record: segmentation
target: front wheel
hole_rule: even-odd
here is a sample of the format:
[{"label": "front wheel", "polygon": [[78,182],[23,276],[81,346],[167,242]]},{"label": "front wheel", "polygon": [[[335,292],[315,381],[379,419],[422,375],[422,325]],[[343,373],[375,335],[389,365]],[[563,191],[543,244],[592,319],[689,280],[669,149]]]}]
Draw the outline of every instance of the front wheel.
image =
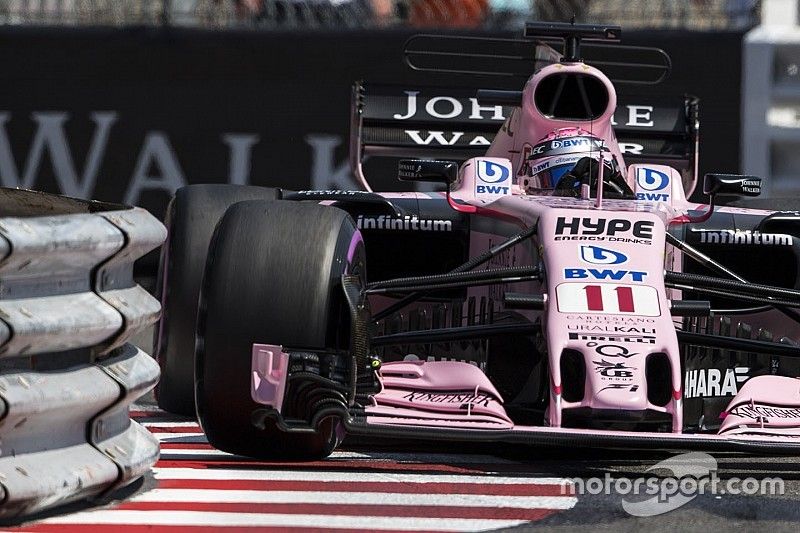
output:
[{"label": "front wheel", "polygon": [[194,353],[198,298],[208,249],[215,227],[227,209],[239,201],[280,199],[280,190],[253,186],[222,184],[195,184],[178,189],[168,206],[166,220],[169,231],[168,240],[162,250],[157,286],[157,292],[162,300],[163,315],[154,332],[155,355],[161,366],[161,378],[156,388],[156,398],[162,410],[183,415],[194,415]]},{"label": "front wheel", "polygon": [[195,364],[195,396],[199,420],[211,444],[224,451],[266,459],[313,459],[328,456],[337,444],[334,420],[328,418],[314,434],[285,433],[272,424],[261,430],[252,425],[250,414],[259,407],[250,396],[251,349],[254,342],[321,350],[347,346],[346,312],[342,311],[341,275],[349,270],[356,257],[364,257],[361,237],[352,218],[340,209],[311,204],[269,201],[247,201],[232,206],[223,217],[212,239],[200,296]]}]

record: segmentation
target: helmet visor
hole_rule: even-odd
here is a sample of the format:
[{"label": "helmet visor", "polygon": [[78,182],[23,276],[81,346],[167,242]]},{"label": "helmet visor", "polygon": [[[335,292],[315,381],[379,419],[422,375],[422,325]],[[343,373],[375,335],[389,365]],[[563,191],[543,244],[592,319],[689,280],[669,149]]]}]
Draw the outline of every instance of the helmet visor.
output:
[{"label": "helmet visor", "polygon": [[531,162],[531,172],[532,182],[536,188],[543,189],[553,189],[562,177],[573,169],[578,160],[580,160],[581,154],[572,156],[550,157],[543,161],[535,162]]}]

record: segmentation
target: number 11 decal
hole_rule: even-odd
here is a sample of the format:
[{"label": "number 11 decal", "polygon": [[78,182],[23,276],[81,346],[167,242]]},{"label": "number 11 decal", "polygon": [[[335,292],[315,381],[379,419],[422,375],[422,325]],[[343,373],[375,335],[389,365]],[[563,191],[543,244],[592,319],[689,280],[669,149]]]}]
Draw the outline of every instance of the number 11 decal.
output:
[{"label": "number 11 decal", "polygon": [[580,283],[561,283],[556,289],[559,312],[581,312],[607,314],[625,314],[629,313],[645,316],[660,316],[660,308],[656,289],[652,287],[639,285],[598,284],[590,285]]},{"label": "number 11 decal", "polygon": [[[586,292],[588,311],[604,311],[604,307],[602,290],[602,286],[598,285],[587,285],[584,289]],[[621,286],[614,289],[617,294],[617,307],[620,312],[634,313],[635,311],[632,288]]]}]

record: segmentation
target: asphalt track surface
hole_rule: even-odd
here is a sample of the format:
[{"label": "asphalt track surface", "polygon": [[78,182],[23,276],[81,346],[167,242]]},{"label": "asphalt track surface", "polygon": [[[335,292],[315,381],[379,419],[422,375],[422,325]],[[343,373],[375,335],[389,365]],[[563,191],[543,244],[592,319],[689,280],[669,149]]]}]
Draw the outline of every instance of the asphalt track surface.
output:
[{"label": "asphalt track surface", "polygon": [[4,531],[56,532],[245,531],[463,531],[552,529],[558,531],[723,531],[731,529],[783,531],[800,531],[800,461],[793,457],[716,456],[720,478],[780,476],[784,481],[784,494],[743,496],[703,494],[677,509],[654,517],[636,518],[624,512],[621,494],[574,494],[574,478],[603,477],[607,471],[615,478],[637,479],[652,465],[675,454],[624,451],[542,450],[522,447],[472,446],[420,443],[347,443],[328,460],[309,463],[275,463],[259,462],[213,450],[194,421],[162,413],[151,405],[138,405],[134,416],[162,441],[161,458],[150,475],[103,501],[74,504],[48,513]]}]

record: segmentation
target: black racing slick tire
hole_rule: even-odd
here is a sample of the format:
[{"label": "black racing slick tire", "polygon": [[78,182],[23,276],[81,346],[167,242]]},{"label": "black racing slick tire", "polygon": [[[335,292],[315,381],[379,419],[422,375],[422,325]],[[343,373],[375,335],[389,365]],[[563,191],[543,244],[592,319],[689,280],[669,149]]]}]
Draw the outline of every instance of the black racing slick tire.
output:
[{"label": "black racing slick tire", "polygon": [[161,367],[161,379],[155,390],[158,404],[165,411],[190,416],[195,415],[194,394],[194,351],[198,298],[209,244],[216,226],[228,207],[240,201],[261,199],[271,200],[280,198],[280,190],[253,186],[222,184],[197,184],[178,189],[167,210],[168,241],[162,249],[157,285],[158,294],[162,304],[162,318],[155,329],[154,338],[154,353]]},{"label": "black racing slick tire", "polygon": [[217,228],[210,249],[201,293],[195,361],[197,415],[210,443],[217,448],[231,453],[272,460],[295,459],[309,460],[328,456],[338,443],[334,419],[326,419],[315,433],[290,433],[282,431],[269,421],[265,429],[257,429],[250,420],[253,411],[261,406],[251,399],[251,352],[253,343],[260,343],[319,350],[348,346],[349,329],[342,326],[347,314],[342,308],[341,276],[363,259],[363,245],[354,221],[347,213],[336,208],[304,203],[255,201],[236,204],[227,211]]}]

